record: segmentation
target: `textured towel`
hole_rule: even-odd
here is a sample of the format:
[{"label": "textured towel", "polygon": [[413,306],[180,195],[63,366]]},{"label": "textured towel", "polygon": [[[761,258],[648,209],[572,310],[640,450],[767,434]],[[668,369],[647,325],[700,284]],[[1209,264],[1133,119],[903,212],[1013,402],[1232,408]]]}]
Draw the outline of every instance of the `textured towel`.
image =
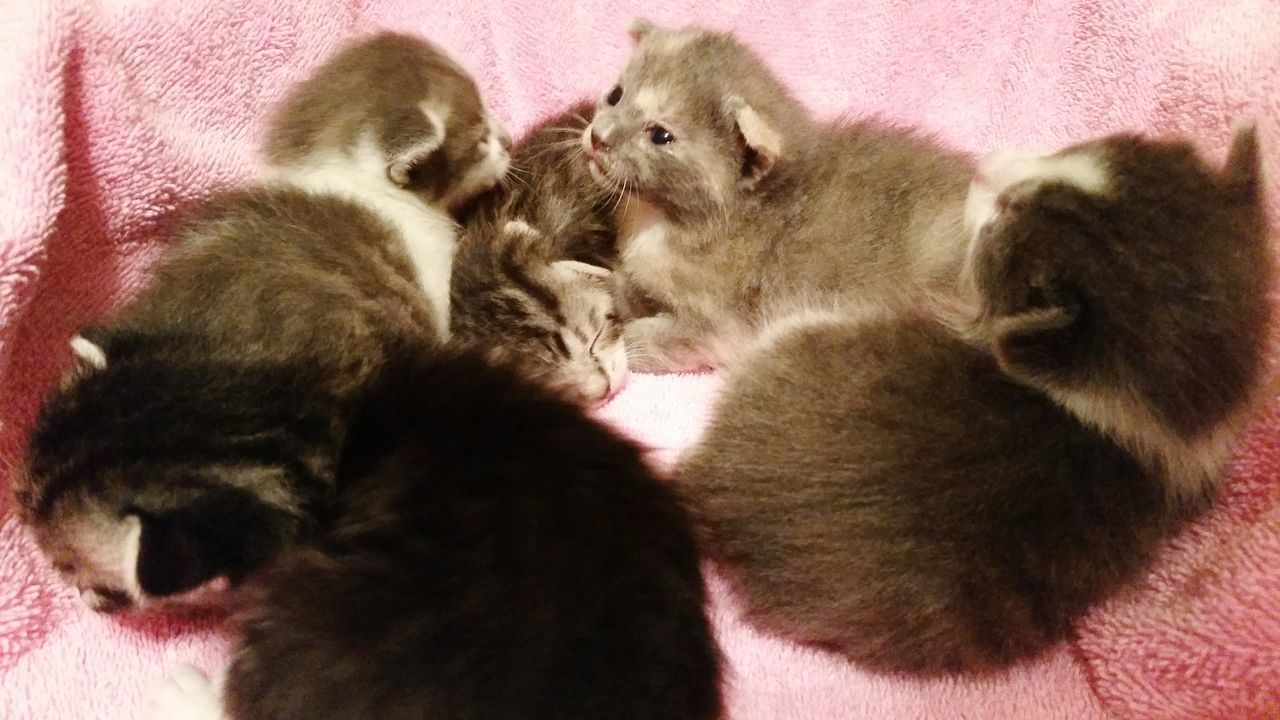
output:
[{"label": "textured towel", "polygon": [[[946,141],[976,153],[1000,146],[1046,150],[1117,128],[1187,134],[1220,158],[1232,120],[1247,113],[1258,117],[1274,163],[1280,137],[1280,5],[1268,0],[1068,2],[893,0],[866,3],[733,0],[631,3],[546,0],[47,0],[0,3],[0,96],[7,100],[0,135],[0,472],[15,458],[42,392],[65,364],[70,332],[130,296],[165,243],[164,214],[178,204],[249,177],[266,107],[345,39],[383,27],[420,33],[442,44],[474,73],[497,117],[518,133],[539,117],[609,87],[629,52],[624,23],[636,11],[665,24],[697,22],[734,30],[753,46],[821,116],[875,112],[934,130]],[[1001,676],[975,681],[913,681],[867,675],[833,657],[758,635],[743,625],[714,578],[717,625],[731,665],[730,703],[734,720],[825,720],[835,718],[1276,718],[1280,712],[1280,410],[1259,421],[1243,447],[1223,506],[1171,544],[1142,585],[1098,610],[1083,624],[1078,641]],[[131,718],[142,687],[167,664],[188,659],[210,669],[224,662],[228,642],[211,626],[174,620],[131,621],[93,615],[58,583],[9,513],[8,493],[0,493],[0,719]],[[639,377],[601,415],[671,457],[697,437],[718,386],[714,376]],[[1270,187],[1273,212],[1280,196]]]}]

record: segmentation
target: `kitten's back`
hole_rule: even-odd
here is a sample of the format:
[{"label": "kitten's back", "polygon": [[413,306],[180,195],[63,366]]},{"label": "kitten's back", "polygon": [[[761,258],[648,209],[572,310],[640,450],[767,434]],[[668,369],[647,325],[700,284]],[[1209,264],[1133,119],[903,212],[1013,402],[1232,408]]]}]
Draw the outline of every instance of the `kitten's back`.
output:
[{"label": "kitten's back", "polygon": [[247,625],[245,641],[227,680],[228,704],[233,716],[247,718],[400,718],[710,720],[719,714],[718,659],[703,608],[705,597],[694,545],[685,515],[669,493],[645,468],[635,447],[583,416],[579,410],[503,370],[462,355],[400,365],[362,413],[342,471],[354,484],[335,532],[315,548],[297,552],[267,581],[262,608]]},{"label": "kitten's back", "polygon": [[1165,513],[1163,487],[1122,450],[1039,394],[1005,379],[990,356],[961,342],[930,319],[824,323],[792,329],[742,362],[703,440],[679,463],[678,480],[706,531],[708,544],[744,596],[748,616],[763,626],[803,641],[839,650],[869,669],[931,674],[994,669],[1037,654],[1064,635],[1084,608],[1132,577],[1177,518]]}]

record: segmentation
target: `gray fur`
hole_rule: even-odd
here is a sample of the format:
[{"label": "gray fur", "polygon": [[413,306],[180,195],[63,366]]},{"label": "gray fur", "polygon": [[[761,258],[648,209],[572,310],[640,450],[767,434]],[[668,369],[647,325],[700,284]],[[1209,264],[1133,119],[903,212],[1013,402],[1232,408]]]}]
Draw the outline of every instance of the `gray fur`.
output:
[{"label": "gray fur", "polygon": [[[618,290],[627,314],[649,316],[626,327],[626,336],[636,370],[678,371],[725,364],[771,320],[802,307],[832,308],[873,299],[894,302],[921,288],[947,283],[956,270],[963,245],[962,210],[971,162],[916,132],[875,121],[817,123],[751,51],[729,35],[696,28],[670,30],[640,25],[636,50],[619,79],[620,98],[607,92],[583,141],[595,175],[602,184],[627,192],[633,201],[623,205],[619,220]],[[676,138],[666,145],[655,145],[651,133],[663,128]]]},{"label": "gray fur", "polygon": [[1089,156],[1108,170],[1106,190],[1094,194],[1060,181],[1028,179],[996,190],[1002,211],[977,227],[968,263],[969,321],[884,312],[873,318],[801,321],[770,336],[736,368],[705,438],[679,462],[676,476],[703,525],[707,549],[723,566],[755,623],[775,633],[839,651],[870,670],[927,674],[994,671],[1037,655],[1065,637],[1082,613],[1129,583],[1145,568],[1159,542],[1207,507],[1220,483],[1232,444],[1266,385],[1263,362],[1271,312],[1268,296],[1272,274],[1253,134],[1240,134],[1225,172],[1212,171],[1187,144],[1117,136],[1067,149],[1055,158]]}]

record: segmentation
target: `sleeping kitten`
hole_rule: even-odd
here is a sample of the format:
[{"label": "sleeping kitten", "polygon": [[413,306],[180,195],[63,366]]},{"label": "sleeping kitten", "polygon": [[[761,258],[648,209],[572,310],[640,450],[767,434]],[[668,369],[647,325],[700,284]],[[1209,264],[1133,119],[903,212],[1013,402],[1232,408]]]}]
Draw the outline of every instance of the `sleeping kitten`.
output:
[{"label": "sleeping kitten", "polygon": [[1158,543],[1207,506],[1219,484],[1233,444],[1263,388],[1271,274],[1254,132],[1238,134],[1224,172],[1210,170],[1187,143],[1149,141],[1121,134],[1040,158],[996,154],[982,163],[969,196],[973,238],[964,272],[976,311],[961,322],[873,309],[862,317],[803,317],[778,325],[736,369],[705,438],[679,462],[677,476],[705,529],[707,546],[741,595],[751,620],[778,634],[839,651],[870,670],[929,674],[991,671],[1034,656],[1068,635],[1073,621],[1142,571]]},{"label": "sleeping kitten", "polygon": [[610,209],[621,199],[594,183],[578,157],[577,134],[587,123],[582,114],[591,110],[584,103],[542,123],[517,144],[512,153],[514,182],[481,198],[464,228],[454,269],[451,294],[454,338],[486,349],[489,357],[519,363],[527,373],[565,392],[586,405],[608,400],[626,384],[627,370],[625,346],[614,318],[607,265],[612,264],[614,236]]},{"label": "sleeping kitten", "polygon": [[[266,576],[223,687],[227,717],[242,720],[347,719],[711,720],[720,716],[719,659],[704,609],[705,593],[690,523],[669,489],[646,469],[636,448],[553,394],[471,353],[439,356],[413,350],[392,366],[354,422],[340,472],[348,486],[334,530],[312,546],[293,548]],[[196,672],[182,667],[152,691],[144,718],[219,718],[219,694]]]},{"label": "sleeping kitten", "polygon": [[628,194],[619,217],[620,264],[615,270],[623,313],[633,318],[624,331],[634,370],[681,371],[725,364],[771,320],[806,307],[829,309],[872,301],[892,303],[922,288],[951,284],[963,252],[963,204],[971,169],[969,161],[917,133],[868,120],[847,124],[817,123],[755,54],[729,35],[696,28],[668,30],[637,20],[631,28],[638,45],[617,84],[605,94],[581,140],[590,171],[601,184]]},{"label": "sleeping kitten", "polygon": [[120,332],[98,340],[78,379],[47,400],[28,443],[26,466],[14,486],[18,513],[53,566],[93,610],[112,612],[156,604],[194,604],[209,597],[195,589],[237,582],[298,536],[309,531],[336,489],[334,460],[344,433],[344,401],[325,389],[333,369],[318,361],[284,364],[219,358],[203,338],[187,335],[136,335]]},{"label": "sleeping kitten", "polygon": [[[269,154],[278,166],[270,183],[218,195],[203,203],[180,227],[178,241],[141,297],[98,330],[73,340],[73,349],[86,360],[46,402],[65,410],[46,414],[33,436],[28,470],[19,473],[20,493],[36,504],[23,509],[34,533],[74,587],[109,590],[82,595],[95,609],[127,609],[190,590],[196,576],[239,578],[280,543],[266,544],[252,563],[235,559],[243,553],[223,534],[238,534],[247,544],[259,537],[288,538],[311,504],[292,497],[301,462],[279,449],[248,463],[223,446],[197,447],[174,441],[163,454],[127,456],[123,438],[195,434],[180,419],[183,405],[156,407],[151,415],[129,415],[129,384],[174,373],[248,414],[254,396],[240,397],[231,377],[250,368],[307,364],[323,368],[320,390],[342,402],[364,385],[382,363],[384,348],[401,337],[446,337],[448,280],[456,227],[443,208],[479,186],[496,182],[506,168],[506,156],[469,77],[429,44],[406,36],[384,34],[356,44],[320,69],[286,100],[273,125]],[[169,557],[156,564],[147,522],[150,496],[159,496],[174,520],[159,538],[188,534],[195,538],[168,545],[190,568]],[[112,349],[94,344],[95,336],[110,344],[125,336],[130,347],[157,341],[158,348],[139,350],[146,373],[111,361]],[[189,409],[210,438],[233,432],[226,418]],[[204,366],[182,356],[165,366],[174,335],[207,355]],[[112,460],[64,465],[61,455],[78,447]],[[239,514],[227,519],[219,504],[228,488],[236,488]],[[286,423],[268,432],[291,433],[286,417],[264,408],[262,422]],[[74,436],[72,445],[41,443],[39,438]],[[200,480],[180,494],[169,485]],[[234,527],[202,539],[212,525]],[[263,472],[261,464],[286,470]]]}]

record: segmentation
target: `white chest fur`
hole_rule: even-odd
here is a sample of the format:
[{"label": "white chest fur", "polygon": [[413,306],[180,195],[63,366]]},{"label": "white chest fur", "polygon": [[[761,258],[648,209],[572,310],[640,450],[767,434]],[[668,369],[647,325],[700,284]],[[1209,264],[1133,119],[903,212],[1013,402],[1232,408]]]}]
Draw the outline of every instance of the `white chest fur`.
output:
[{"label": "white chest fur", "polygon": [[669,301],[676,295],[675,279],[680,262],[671,243],[672,228],[661,212],[647,203],[634,198],[618,216],[618,222],[622,269],[631,280],[639,285],[648,293]]},{"label": "white chest fur", "polygon": [[449,291],[458,227],[446,212],[426,204],[409,192],[393,185],[379,169],[383,164],[379,157],[361,157],[377,151],[362,145],[350,156],[335,155],[329,158],[313,158],[302,164],[281,168],[267,168],[268,179],[284,182],[309,191],[341,197],[361,204],[395,228],[415,269],[416,280],[423,290],[444,340],[449,334]]}]

